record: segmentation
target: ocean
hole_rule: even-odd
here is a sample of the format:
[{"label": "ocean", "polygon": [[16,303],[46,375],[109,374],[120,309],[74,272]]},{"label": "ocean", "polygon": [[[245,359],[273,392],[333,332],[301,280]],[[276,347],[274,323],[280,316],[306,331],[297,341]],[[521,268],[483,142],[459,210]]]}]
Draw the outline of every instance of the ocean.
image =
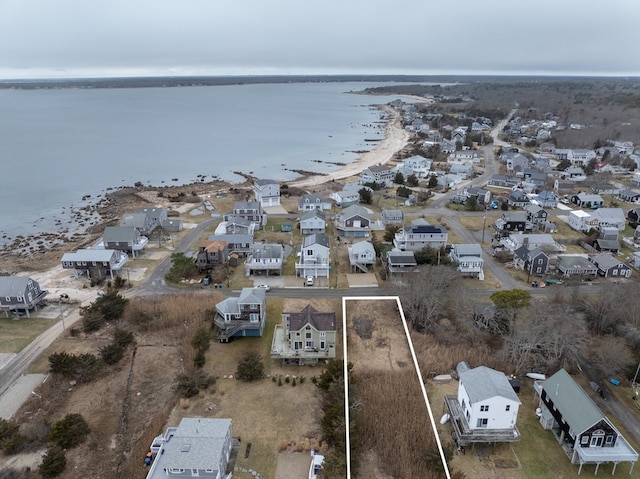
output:
[{"label": "ocean", "polygon": [[331,171],[358,158],[357,151],[373,149],[376,140],[385,137],[380,111],[371,105],[390,102],[394,98],[349,94],[380,83],[356,82],[295,83],[157,88],[114,88],[0,89],[0,249],[19,236],[27,237],[45,232],[76,231],[79,227],[74,211],[99,199],[110,189],[141,183],[154,186],[183,184],[216,178],[231,182],[244,181],[234,171],[248,173],[256,177],[287,181],[299,177],[292,169],[317,172]]}]

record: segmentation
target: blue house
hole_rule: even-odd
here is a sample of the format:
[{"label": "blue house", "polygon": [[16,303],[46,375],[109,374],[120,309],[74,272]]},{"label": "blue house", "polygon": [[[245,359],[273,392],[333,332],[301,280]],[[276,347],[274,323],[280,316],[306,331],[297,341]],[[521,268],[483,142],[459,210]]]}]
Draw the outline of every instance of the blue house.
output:
[{"label": "blue house", "polygon": [[230,297],[216,304],[216,314],[214,322],[218,329],[218,340],[222,342],[227,342],[231,337],[254,336],[262,336],[266,322],[266,301],[265,290],[262,288],[243,288],[239,297]]}]

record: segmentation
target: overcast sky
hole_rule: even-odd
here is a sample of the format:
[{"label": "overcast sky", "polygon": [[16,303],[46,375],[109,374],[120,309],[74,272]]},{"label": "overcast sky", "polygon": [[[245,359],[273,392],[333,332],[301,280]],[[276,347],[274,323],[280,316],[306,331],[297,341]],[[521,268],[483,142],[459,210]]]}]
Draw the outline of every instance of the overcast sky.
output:
[{"label": "overcast sky", "polygon": [[18,78],[139,75],[320,74],[346,73],[397,74],[547,74],[640,75],[640,0],[231,0],[0,0],[0,78]]}]

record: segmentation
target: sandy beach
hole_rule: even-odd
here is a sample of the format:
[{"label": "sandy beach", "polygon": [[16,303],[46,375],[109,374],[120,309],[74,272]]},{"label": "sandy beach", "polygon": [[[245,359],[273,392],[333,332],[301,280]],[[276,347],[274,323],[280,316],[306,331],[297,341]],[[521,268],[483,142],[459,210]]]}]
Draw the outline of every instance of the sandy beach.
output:
[{"label": "sandy beach", "polygon": [[358,175],[362,170],[370,166],[387,163],[392,158],[394,154],[401,150],[407,145],[411,135],[403,128],[401,114],[399,111],[387,105],[382,105],[381,109],[387,113],[389,119],[385,128],[385,138],[378,143],[374,149],[362,154],[357,160],[344,166],[338,170],[327,174],[307,177],[290,183],[291,186],[303,188],[305,187],[316,186],[323,183],[346,178]]}]

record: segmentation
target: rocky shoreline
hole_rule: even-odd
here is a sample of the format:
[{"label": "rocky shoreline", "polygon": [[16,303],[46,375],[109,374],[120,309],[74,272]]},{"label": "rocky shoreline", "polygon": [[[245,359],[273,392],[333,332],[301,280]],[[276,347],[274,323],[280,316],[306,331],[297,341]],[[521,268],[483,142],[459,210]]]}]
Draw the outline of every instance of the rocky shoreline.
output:
[{"label": "rocky shoreline", "polygon": [[[150,192],[157,192],[164,197],[182,195],[183,202],[190,202],[189,197],[213,191],[227,192],[236,188],[251,188],[254,178],[250,175],[242,174],[246,181],[237,184],[215,179],[209,182],[200,181],[178,186],[146,187],[141,185],[110,190],[99,200],[81,207],[70,208],[67,213],[78,228],[63,227],[62,220],[56,220],[56,225],[61,227],[58,232],[45,232],[30,236],[18,236],[0,251],[0,274],[13,274],[22,272],[43,271],[58,265],[63,252],[89,247],[99,239],[105,227],[118,224],[122,215],[141,207],[156,206],[144,194]],[[294,169],[290,170],[299,174],[301,178],[287,183],[292,187],[303,188],[311,188],[322,184],[355,176],[368,166],[387,163],[394,155],[408,144],[409,134],[404,130],[399,112],[388,105],[381,105],[378,107],[386,113],[385,138],[380,140],[371,151],[363,151],[357,160],[351,163],[330,163],[341,167],[337,170],[329,173],[320,173]],[[88,194],[83,200],[91,200]]]}]

